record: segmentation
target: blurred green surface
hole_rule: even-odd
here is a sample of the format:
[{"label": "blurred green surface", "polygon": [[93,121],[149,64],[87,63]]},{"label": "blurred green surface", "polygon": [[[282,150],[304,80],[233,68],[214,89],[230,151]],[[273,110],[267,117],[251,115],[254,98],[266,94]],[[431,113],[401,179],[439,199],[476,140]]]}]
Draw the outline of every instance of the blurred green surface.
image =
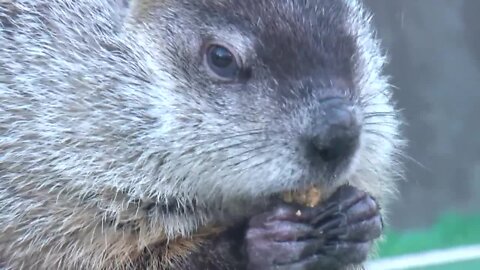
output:
[{"label": "blurred green surface", "polygon": [[[449,248],[471,245],[480,244],[480,214],[473,215],[465,215],[450,213],[442,216],[434,225],[429,228],[399,232],[387,230],[385,241],[381,243],[379,251],[379,257],[392,257],[396,256],[429,251],[431,250]],[[411,270],[480,270],[480,259],[474,260],[428,267],[411,268]]]},{"label": "blurred green surface", "polygon": [[380,246],[379,257],[388,257],[426,251],[434,249],[438,249],[475,244],[480,244],[480,214],[476,215],[462,215],[453,213],[442,216],[432,227],[419,230],[413,230],[402,232],[387,231],[385,241]]}]

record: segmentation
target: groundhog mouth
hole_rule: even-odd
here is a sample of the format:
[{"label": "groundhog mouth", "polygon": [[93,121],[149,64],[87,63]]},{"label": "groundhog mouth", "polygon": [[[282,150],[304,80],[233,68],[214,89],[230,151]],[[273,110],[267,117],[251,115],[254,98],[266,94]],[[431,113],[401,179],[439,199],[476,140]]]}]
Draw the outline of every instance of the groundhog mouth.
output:
[{"label": "groundhog mouth", "polygon": [[303,206],[310,207],[316,207],[322,200],[322,190],[318,187],[313,185],[305,189],[284,192],[280,195],[282,200],[287,203],[295,203]]}]

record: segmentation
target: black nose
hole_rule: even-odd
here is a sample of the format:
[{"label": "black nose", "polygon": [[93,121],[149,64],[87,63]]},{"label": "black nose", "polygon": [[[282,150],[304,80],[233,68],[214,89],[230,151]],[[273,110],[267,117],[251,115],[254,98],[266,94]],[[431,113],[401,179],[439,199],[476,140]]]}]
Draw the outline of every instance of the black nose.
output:
[{"label": "black nose", "polygon": [[350,159],[357,149],[360,135],[360,129],[358,121],[352,106],[340,99],[335,99],[328,102],[322,106],[322,113],[318,116],[318,120],[313,122],[311,136],[308,140],[310,156],[314,161],[324,163],[335,166],[342,162]]}]

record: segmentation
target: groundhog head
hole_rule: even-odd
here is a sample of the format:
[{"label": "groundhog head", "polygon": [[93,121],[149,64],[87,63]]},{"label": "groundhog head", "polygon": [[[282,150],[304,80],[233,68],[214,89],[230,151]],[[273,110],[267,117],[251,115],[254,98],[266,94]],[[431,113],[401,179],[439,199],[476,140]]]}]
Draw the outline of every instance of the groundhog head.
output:
[{"label": "groundhog head", "polygon": [[363,13],[358,4],[351,1],[249,1],[146,1],[138,0],[132,7],[127,31],[131,31],[142,59],[145,72],[140,90],[149,96],[148,102],[138,106],[150,108],[141,117],[149,117],[149,128],[142,127],[142,142],[135,146],[142,156],[142,182],[152,194],[165,194],[166,189],[173,196],[183,193],[193,194],[200,200],[240,197],[253,198],[313,184],[328,185],[347,182],[349,178],[377,185],[376,180],[387,168],[395,147],[397,124],[386,81],[381,72],[384,60]]}]

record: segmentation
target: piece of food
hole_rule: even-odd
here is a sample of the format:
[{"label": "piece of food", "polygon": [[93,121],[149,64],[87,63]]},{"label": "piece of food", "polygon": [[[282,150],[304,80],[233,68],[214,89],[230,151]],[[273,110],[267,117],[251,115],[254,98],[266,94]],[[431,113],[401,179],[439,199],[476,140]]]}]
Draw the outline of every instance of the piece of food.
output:
[{"label": "piece of food", "polygon": [[303,191],[293,191],[285,192],[282,194],[282,198],[284,202],[291,203],[295,203],[309,207],[315,207],[321,202],[322,198],[321,190],[317,187],[313,186]]}]

